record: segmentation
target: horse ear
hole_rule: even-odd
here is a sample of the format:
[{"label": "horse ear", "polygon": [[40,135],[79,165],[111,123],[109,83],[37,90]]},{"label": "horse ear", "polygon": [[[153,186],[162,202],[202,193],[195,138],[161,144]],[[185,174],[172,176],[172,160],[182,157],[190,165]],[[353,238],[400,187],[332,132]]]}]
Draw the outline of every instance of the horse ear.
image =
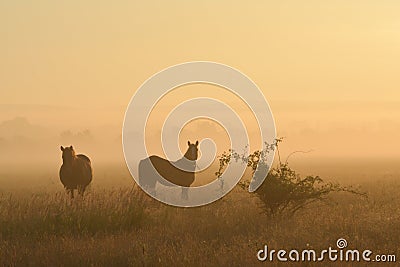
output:
[{"label": "horse ear", "polygon": [[73,150],[73,146],[71,144],[70,149]]},{"label": "horse ear", "polygon": [[64,147],[62,146],[60,146],[61,151],[64,151]]},{"label": "horse ear", "polygon": [[190,146],[190,141],[188,141],[188,146]]},{"label": "horse ear", "polygon": [[199,142],[197,140],[195,145],[198,146]]}]

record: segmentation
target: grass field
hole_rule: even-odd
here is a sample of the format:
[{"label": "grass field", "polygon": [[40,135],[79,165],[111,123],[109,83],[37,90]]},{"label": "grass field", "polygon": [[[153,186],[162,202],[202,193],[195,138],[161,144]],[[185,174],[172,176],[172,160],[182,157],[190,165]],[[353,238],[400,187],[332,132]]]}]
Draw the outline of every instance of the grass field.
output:
[{"label": "grass field", "polygon": [[[336,248],[336,240],[343,237],[347,240],[349,249],[372,250],[374,254],[394,254],[400,258],[400,182],[395,179],[372,181],[361,183],[361,189],[368,193],[368,199],[343,193],[336,193],[330,196],[328,204],[319,203],[301,211],[291,218],[283,217],[271,219],[263,210],[257,198],[238,187],[222,199],[213,204],[198,208],[175,208],[162,204],[151,199],[135,186],[126,171],[108,171],[104,169],[97,172],[98,176],[107,181],[93,185],[85,197],[70,200],[57,182],[46,191],[42,185],[33,191],[3,190],[0,194],[0,266],[215,266],[376,266],[377,263],[355,262],[350,263],[326,261],[322,263],[299,262],[295,263],[261,262],[257,261],[257,252],[267,244],[270,249],[314,249],[318,251],[331,247]],[[113,181],[120,181],[117,186],[109,186],[114,174],[118,176]],[[380,263],[379,266],[396,266],[396,263]]]}]

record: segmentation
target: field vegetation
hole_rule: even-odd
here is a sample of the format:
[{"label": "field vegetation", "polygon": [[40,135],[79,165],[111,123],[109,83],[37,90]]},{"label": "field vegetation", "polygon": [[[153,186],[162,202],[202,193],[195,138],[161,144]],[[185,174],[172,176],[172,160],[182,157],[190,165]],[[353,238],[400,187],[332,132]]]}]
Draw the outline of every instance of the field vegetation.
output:
[{"label": "field vegetation", "polygon": [[[41,186],[37,190],[27,191],[0,190],[0,266],[208,266],[283,266],[278,262],[258,262],[256,253],[266,245],[271,249],[326,249],[330,246],[335,248],[337,239],[346,238],[349,248],[362,250],[369,249],[375,254],[394,254],[400,258],[400,183],[395,177],[361,182],[357,190],[364,194],[350,194],[341,190],[334,190],[324,196],[324,201],[311,202],[294,213],[281,212],[279,216],[272,216],[262,195],[247,192],[247,188],[237,186],[224,198],[210,205],[197,208],[176,208],[162,204],[154,200],[137,188],[124,167],[120,166],[98,168],[97,177],[108,183],[94,184],[83,198],[70,199],[57,182],[49,190]],[[321,263],[285,263],[284,266],[376,266],[365,263],[327,262]],[[381,266],[396,266],[396,262],[383,264]]]}]

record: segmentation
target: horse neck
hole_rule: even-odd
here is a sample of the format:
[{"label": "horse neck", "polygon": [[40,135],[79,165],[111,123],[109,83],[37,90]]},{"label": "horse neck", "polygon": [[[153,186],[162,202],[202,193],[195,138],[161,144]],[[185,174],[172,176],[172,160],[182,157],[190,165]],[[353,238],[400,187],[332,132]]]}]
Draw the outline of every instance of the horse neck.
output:
[{"label": "horse neck", "polygon": [[72,156],[72,158],[68,160],[63,159],[63,165],[73,165],[75,162],[77,158],[76,156]]}]

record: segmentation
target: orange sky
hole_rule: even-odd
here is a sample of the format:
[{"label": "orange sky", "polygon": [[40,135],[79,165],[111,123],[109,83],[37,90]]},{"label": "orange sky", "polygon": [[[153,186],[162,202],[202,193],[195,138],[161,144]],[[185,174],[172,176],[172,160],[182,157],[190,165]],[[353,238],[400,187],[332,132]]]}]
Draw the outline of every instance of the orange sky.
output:
[{"label": "orange sky", "polygon": [[287,137],[286,151],[315,149],[313,154],[306,157],[316,159],[322,157],[400,157],[400,142],[396,137],[400,127],[400,48],[400,2],[392,0],[374,1],[370,0],[294,1],[254,1],[250,3],[235,1],[119,1],[112,4],[99,1],[0,1],[0,122],[19,116],[27,117],[32,123],[62,130],[74,127],[81,129],[110,125],[109,129],[116,138],[120,133],[125,109],[133,93],[148,77],[166,67],[188,61],[203,60],[220,62],[241,70],[258,84],[269,102],[276,120],[278,135]]}]

